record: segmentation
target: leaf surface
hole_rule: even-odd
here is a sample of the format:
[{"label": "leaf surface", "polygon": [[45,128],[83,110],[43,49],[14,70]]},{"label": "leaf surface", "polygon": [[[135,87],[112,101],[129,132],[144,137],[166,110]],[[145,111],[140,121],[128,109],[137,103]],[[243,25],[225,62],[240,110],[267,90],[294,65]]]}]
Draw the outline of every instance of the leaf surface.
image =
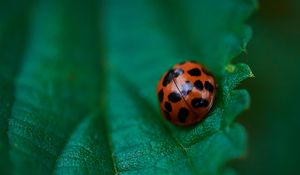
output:
[{"label": "leaf surface", "polygon": [[[1,87],[0,91],[1,139],[0,152],[4,155],[1,159],[1,174],[75,174],[219,174],[233,171],[224,167],[227,161],[239,157],[245,152],[246,142],[246,135],[243,127],[233,121],[249,104],[249,95],[246,90],[234,89],[243,80],[254,75],[246,64],[230,64],[232,58],[245,49],[251,33],[249,27],[244,25],[244,21],[255,7],[255,2],[250,0],[240,0],[218,1],[217,6],[209,0],[195,1],[189,0],[184,3],[180,1],[142,1],[138,0],[122,1],[112,0],[103,2],[91,1],[84,4],[78,1],[40,1],[27,8],[27,12],[18,16],[17,20],[24,16],[24,26],[20,27],[23,33],[22,37],[12,30],[16,28],[15,22],[7,22],[7,27],[1,27],[1,40],[4,44],[1,62]],[[216,76],[219,87],[215,105],[205,120],[197,125],[189,127],[177,127],[163,120],[159,112],[155,89],[157,81],[165,70],[173,64],[188,59],[192,59],[203,63],[209,67]],[[6,37],[7,32],[16,38],[12,40]],[[11,52],[18,45],[19,50]]]}]

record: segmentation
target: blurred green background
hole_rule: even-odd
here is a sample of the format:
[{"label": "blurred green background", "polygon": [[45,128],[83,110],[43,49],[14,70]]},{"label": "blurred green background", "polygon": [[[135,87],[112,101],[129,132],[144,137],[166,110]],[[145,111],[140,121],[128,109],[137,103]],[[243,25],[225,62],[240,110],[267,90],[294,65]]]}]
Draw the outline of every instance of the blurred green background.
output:
[{"label": "blurred green background", "polygon": [[299,174],[300,154],[299,147],[300,149],[300,132],[299,97],[300,83],[299,79],[300,71],[300,4],[300,0],[264,0],[260,2],[258,11],[250,18],[249,23],[252,27],[253,31],[253,36],[248,46],[247,54],[241,55],[240,59],[247,63],[251,68],[256,77],[245,82],[242,86],[248,89],[251,95],[251,108],[238,120],[246,127],[249,137],[248,152],[244,159],[235,163],[241,174]]}]

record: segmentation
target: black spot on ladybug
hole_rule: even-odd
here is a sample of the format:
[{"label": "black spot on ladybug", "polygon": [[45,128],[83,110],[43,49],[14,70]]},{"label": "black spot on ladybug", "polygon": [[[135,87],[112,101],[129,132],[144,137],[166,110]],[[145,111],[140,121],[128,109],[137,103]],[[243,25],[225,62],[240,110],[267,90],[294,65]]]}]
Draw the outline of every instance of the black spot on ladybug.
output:
[{"label": "black spot on ladybug", "polygon": [[177,116],[179,121],[182,123],[185,123],[187,118],[189,114],[189,110],[186,108],[183,107],[181,108],[180,109]]},{"label": "black spot on ladybug", "polygon": [[173,77],[175,78],[184,73],[184,71],[182,69],[178,68],[174,70],[173,73]]},{"label": "black spot on ladybug", "polygon": [[211,74],[207,69],[208,68],[203,67],[202,70],[206,75],[212,76],[212,72]]},{"label": "black spot on ladybug", "polygon": [[194,84],[195,88],[199,90],[203,90],[203,83],[199,80],[195,81]]},{"label": "black spot on ladybug", "polygon": [[201,76],[201,72],[200,69],[196,68],[194,68],[188,71],[188,73],[189,75],[194,76]]},{"label": "black spot on ladybug", "polygon": [[172,80],[173,79],[173,75],[172,74],[173,70],[171,70],[173,69],[169,70],[167,74],[165,76],[163,80],[163,83],[162,83],[164,87],[168,85]]},{"label": "black spot on ladybug", "polygon": [[186,96],[192,91],[193,85],[190,81],[186,81],[186,83],[182,84],[181,87],[181,94],[184,96]]},{"label": "black spot on ladybug", "polygon": [[164,94],[163,89],[161,89],[158,94],[159,102],[162,102],[163,100]]},{"label": "black spot on ladybug", "polygon": [[210,82],[206,81],[205,82],[204,87],[206,87],[204,88],[210,92],[213,92],[214,91],[214,87]]},{"label": "black spot on ladybug", "polygon": [[208,100],[207,99],[199,98],[193,98],[191,103],[194,108],[205,107],[209,106],[208,105]]},{"label": "black spot on ladybug", "polygon": [[171,102],[175,103],[181,100],[181,98],[180,94],[176,92],[173,92],[168,95],[168,98]]},{"label": "black spot on ladybug", "polygon": [[165,111],[164,112],[166,119],[170,121],[171,119],[169,112]]},{"label": "black spot on ladybug", "polygon": [[165,102],[164,106],[167,111],[170,112],[172,111],[172,107],[170,103],[169,102]]},{"label": "black spot on ladybug", "polygon": [[184,73],[184,71],[182,69],[178,68],[174,70],[174,69],[169,70],[167,74],[165,76],[163,80],[163,85],[164,87],[168,85],[172,80],[174,78],[176,78],[180,75]]}]

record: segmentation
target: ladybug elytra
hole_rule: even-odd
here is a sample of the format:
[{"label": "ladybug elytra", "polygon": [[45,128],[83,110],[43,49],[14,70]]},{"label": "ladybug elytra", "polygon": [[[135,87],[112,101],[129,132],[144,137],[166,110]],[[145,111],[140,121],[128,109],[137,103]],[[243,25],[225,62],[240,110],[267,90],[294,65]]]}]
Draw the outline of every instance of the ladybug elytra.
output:
[{"label": "ladybug elytra", "polygon": [[192,61],[188,61],[180,64],[175,64],[170,70],[165,73],[159,81],[157,88],[157,93],[161,111],[162,111],[164,118],[177,125],[190,125],[200,121],[204,118],[211,108],[213,104],[216,92],[216,83],[212,74],[207,71],[204,67],[197,63]]}]

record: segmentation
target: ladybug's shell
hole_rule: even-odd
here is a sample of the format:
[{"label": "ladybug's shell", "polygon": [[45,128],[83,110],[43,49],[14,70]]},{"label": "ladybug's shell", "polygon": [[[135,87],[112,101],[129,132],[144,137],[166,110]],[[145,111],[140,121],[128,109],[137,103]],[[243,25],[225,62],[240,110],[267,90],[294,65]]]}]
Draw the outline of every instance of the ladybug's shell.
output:
[{"label": "ladybug's shell", "polygon": [[202,120],[210,110],[213,104],[216,92],[216,84],[213,75],[208,72],[204,67],[194,62],[189,61],[184,63],[174,65],[169,71],[165,73],[159,81],[157,88],[157,92],[161,111],[162,111],[164,118],[177,125],[190,125]]}]

